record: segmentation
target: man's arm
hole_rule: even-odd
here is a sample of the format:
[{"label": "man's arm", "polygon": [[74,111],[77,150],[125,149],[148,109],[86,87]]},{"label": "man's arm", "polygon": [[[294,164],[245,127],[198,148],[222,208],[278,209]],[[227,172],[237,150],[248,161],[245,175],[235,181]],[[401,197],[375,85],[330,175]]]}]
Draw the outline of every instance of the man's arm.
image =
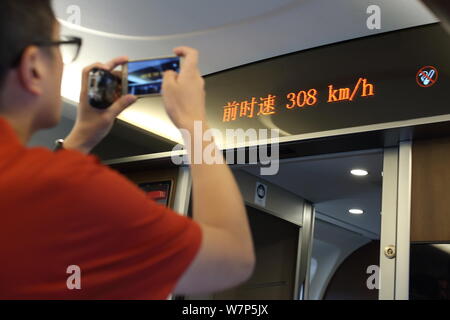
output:
[{"label": "man's arm", "polygon": [[[174,293],[183,294],[201,293],[221,290],[235,286],[249,278],[253,271],[255,260],[253,245],[245,208],[240,192],[230,169],[226,164],[194,164],[190,166],[193,179],[193,219],[200,224],[203,235],[202,245],[197,256],[177,285]],[[204,143],[202,150],[206,147]]]},{"label": "man's arm", "polygon": [[[200,224],[203,234],[202,244],[198,254],[176,287],[175,293],[184,294],[218,291],[234,286],[248,279],[254,270],[255,258],[252,239],[244,204],[238,187],[229,167],[225,164],[202,164],[191,164],[191,170],[193,181],[193,219]],[[208,129],[205,117],[205,101],[204,82],[197,67],[198,55],[196,50],[185,47],[175,49],[175,54],[186,57],[180,75],[170,71],[165,74],[163,89],[164,101],[169,116],[177,127],[189,133],[190,139],[194,139],[194,122],[203,124],[203,131]],[[193,141],[187,141],[186,146],[194,146]],[[201,155],[207,144],[203,141]],[[195,150],[187,150],[191,157]]]},{"label": "man's arm", "polygon": [[[255,258],[251,234],[242,197],[230,170],[226,164],[196,164],[191,166],[193,181],[193,218],[200,225],[202,232],[202,244],[196,257],[181,278],[174,293],[185,294],[217,291],[237,285],[249,278],[254,268]],[[206,130],[204,81],[197,67],[198,55],[196,50],[185,47],[175,48],[175,54],[186,57],[179,74],[170,71],[165,73],[163,85],[163,97],[167,113],[177,127],[186,131],[194,138],[194,121],[200,121]],[[117,115],[135,101],[135,97],[129,95],[121,98],[111,108],[102,111],[96,110],[89,106],[87,95],[87,81],[89,70],[96,66],[111,70],[125,62],[127,58],[118,58],[105,65],[95,64],[84,69],[82,90],[76,124],[63,146],[68,149],[75,149],[87,154],[109,132]]]}]

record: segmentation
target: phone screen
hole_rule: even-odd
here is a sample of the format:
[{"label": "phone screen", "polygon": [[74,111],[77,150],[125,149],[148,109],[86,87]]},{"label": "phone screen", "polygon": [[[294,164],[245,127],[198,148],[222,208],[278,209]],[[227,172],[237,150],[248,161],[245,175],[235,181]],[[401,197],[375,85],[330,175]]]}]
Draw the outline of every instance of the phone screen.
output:
[{"label": "phone screen", "polygon": [[127,78],[128,84],[128,93],[139,96],[144,95],[149,95],[160,94],[162,85],[163,71],[172,70],[179,72],[180,68],[180,57],[165,57],[167,58],[152,59],[148,60],[132,61],[128,62],[128,74]]}]

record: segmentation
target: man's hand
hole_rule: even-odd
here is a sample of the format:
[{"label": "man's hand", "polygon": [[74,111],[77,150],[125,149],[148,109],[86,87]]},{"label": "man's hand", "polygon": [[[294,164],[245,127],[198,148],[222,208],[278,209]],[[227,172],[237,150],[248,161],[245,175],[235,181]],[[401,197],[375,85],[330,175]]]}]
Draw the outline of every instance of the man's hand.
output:
[{"label": "man's hand", "polygon": [[[77,150],[87,154],[99,143],[105,138],[110,131],[118,115],[137,100],[136,96],[130,95],[122,96],[112,105],[108,109],[102,110],[94,108],[89,104],[88,91],[88,84],[89,72],[95,67],[107,70],[112,71],[118,66],[124,64],[128,61],[128,57],[119,57],[105,64],[97,63],[90,65],[83,70],[82,79],[82,84],[80,97],[80,101],[77,112],[77,117],[75,125],[71,132],[64,142],[64,149],[70,149]],[[120,77],[122,72],[113,72]]]},{"label": "man's hand", "polygon": [[175,125],[180,129],[192,130],[194,125],[194,121],[200,121],[205,122],[205,92],[204,87],[205,83],[198,68],[198,51],[192,48],[186,47],[179,47],[173,50],[175,54],[185,58],[179,74],[173,71],[166,71],[164,75],[163,86],[163,98],[168,115]]}]

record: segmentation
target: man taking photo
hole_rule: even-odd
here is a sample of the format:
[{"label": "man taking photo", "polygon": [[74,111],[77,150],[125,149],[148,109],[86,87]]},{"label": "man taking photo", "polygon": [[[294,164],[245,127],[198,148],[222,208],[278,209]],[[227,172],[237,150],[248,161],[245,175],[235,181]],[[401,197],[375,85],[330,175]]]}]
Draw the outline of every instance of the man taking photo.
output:
[{"label": "man taking photo", "polygon": [[[1,0],[0,5],[0,39],[1,43],[0,76],[0,233],[0,299],[166,299],[169,294],[192,294],[218,291],[235,286],[249,278],[255,265],[254,249],[242,197],[230,170],[225,164],[192,164],[191,171],[193,182],[193,219],[186,218],[146,198],[144,192],[118,173],[100,164],[97,158],[88,154],[110,131],[117,116],[136,101],[136,97],[129,95],[121,97],[107,110],[96,110],[89,105],[87,95],[88,75],[91,68],[98,67],[111,71],[128,60],[124,57],[115,59],[105,64],[97,63],[83,69],[82,87],[76,122],[73,129],[64,142],[64,149],[55,152],[42,148],[26,148],[27,143],[36,131],[56,126],[60,120],[62,103],[60,93],[63,65],[75,60],[82,41],[75,37],[60,38],[60,28],[51,7],[50,0]],[[198,51],[187,47],[178,47],[173,52],[186,59],[179,74],[172,72],[165,73],[163,84],[163,98],[167,113],[177,127],[193,134],[195,121],[200,121],[206,131],[204,82],[198,68]],[[77,266],[81,272],[81,287],[71,290],[67,286],[67,271],[69,266]]]}]

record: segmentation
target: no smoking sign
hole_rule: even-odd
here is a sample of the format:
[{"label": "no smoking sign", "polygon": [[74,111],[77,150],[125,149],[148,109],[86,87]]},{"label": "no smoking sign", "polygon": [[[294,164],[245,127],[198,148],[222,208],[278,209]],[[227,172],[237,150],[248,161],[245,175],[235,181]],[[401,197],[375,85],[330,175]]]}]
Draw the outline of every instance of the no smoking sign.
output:
[{"label": "no smoking sign", "polygon": [[436,68],[432,66],[427,66],[420,68],[416,76],[416,80],[418,85],[422,87],[430,87],[435,84],[438,78],[438,72]]}]

